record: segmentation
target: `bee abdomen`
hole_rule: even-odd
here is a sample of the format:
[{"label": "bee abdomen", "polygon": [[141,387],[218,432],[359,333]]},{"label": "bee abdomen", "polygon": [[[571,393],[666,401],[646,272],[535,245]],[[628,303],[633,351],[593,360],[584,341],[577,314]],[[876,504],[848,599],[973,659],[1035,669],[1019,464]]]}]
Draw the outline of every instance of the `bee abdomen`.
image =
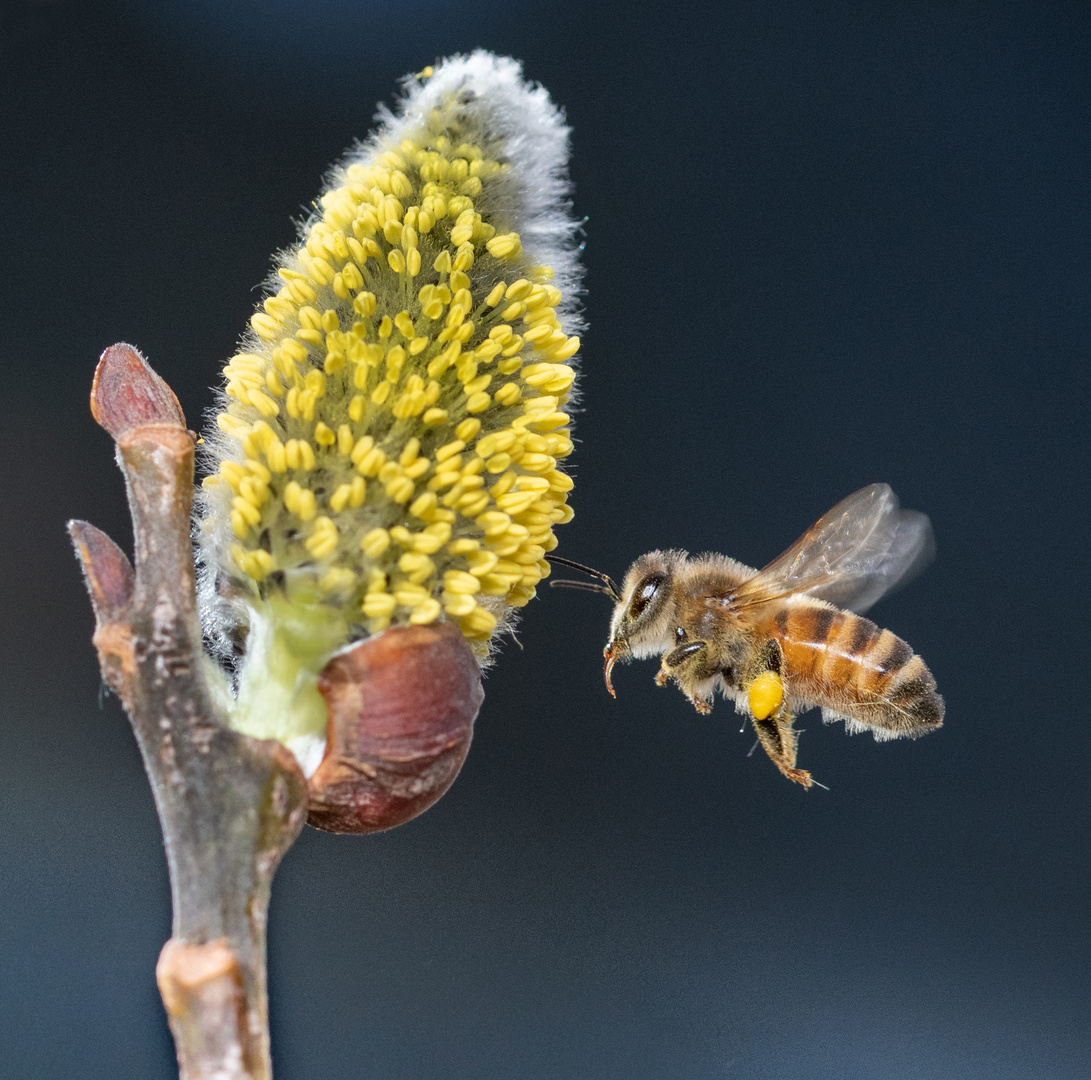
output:
[{"label": "bee abdomen", "polygon": [[897,721],[890,729],[903,731],[908,734],[922,734],[927,730],[941,725],[944,717],[944,705],[942,697],[936,693],[936,681],[919,655],[913,654],[910,659],[897,673],[887,691],[885,699],[897,715],[890,718]]},{"label": "bee abdomen", "polygon": [[813,700],[831,714],[871,728],[878,738],[921,734],[943,723],[944,705],[928,667],[905,641],[862,616],[816,605],[807,605],[783,610],[776,621],[791,673],[802,677],[813,693]]}]

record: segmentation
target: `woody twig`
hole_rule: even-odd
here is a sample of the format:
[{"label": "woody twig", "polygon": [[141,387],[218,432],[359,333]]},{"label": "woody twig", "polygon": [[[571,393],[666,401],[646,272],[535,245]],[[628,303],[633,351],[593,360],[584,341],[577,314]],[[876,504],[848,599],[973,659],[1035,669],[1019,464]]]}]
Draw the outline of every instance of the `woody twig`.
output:
[{"label": "woody twig", "polygon": [[125,476],[135,536],[135,567],[111,539],[88,522],[71,521],[68,528],[82,565],[96,618],[94,639],[104,680],[120,696],[133,728],[153,790],[163,831],[172,889],[174,927],[158,963],[157,978],[176,1043],[182,1080],[264,1080],[270,1076],[266,983],[266,916],[272,875],[307,818],[307,785],[293,755],[277,742],[252,739],[227,728],[219,672],[204,652],[198,614],[190,527],[195,441],[173,392],[130,345],[118,344],[105,351],[96,370],[91,399],[93,417],[115,439],[119,464]]}]

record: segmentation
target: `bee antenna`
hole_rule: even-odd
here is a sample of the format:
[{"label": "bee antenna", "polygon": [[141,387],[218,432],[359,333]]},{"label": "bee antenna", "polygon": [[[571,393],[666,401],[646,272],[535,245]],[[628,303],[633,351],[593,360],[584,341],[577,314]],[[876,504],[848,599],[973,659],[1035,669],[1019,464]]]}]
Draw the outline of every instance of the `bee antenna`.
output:
[{"label": "bee antenna", "polygon": [[582,587],[591,591],[599,591],[607,594],[617,601],[622,599],[621,593],[614,581],[606,574],[584,565],[552,554],[547,554],[545,559],[551,563],[564,566],[581,572],[597,579],[604,584],[600,586],[594,586],[589,583],[582,583],[562,581],[551,582],[551,584]]},{"label": "bee antenna", "polygon": [[566,587],[610,595],[610,591],[605,585],[591,582],[587,582],[563,579],[549,580],[550,587]]}]

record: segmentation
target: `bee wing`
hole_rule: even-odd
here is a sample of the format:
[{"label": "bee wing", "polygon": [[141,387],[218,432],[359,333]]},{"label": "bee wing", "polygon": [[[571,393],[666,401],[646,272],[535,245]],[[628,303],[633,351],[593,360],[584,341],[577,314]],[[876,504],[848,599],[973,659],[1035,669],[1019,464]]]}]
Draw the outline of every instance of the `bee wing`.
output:
[{"label": "bee wing", "polygon": [[863,613],[884,594],[913,577],[927,565],[934,553],[934,538],[928,517],[920,512],[899,509],[898,499],[887,484],[874,484],[860,490],[840,502],[809,529],[788,550],[740,586],[731,599],[732,609],[745,609],[793,595],[803,594]]}]

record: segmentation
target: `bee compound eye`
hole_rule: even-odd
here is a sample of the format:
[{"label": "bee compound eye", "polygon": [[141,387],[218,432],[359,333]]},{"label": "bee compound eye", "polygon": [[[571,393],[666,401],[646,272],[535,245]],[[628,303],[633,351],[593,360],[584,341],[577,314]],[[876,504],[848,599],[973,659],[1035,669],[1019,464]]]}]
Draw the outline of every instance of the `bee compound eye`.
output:
[{"label": "bee compound eye", "polygon": [[629,609],[629,615],[631,619],[638,617],[655,597],[664,579],[663,575],[657,574],[646,577],[635,590]]}]

